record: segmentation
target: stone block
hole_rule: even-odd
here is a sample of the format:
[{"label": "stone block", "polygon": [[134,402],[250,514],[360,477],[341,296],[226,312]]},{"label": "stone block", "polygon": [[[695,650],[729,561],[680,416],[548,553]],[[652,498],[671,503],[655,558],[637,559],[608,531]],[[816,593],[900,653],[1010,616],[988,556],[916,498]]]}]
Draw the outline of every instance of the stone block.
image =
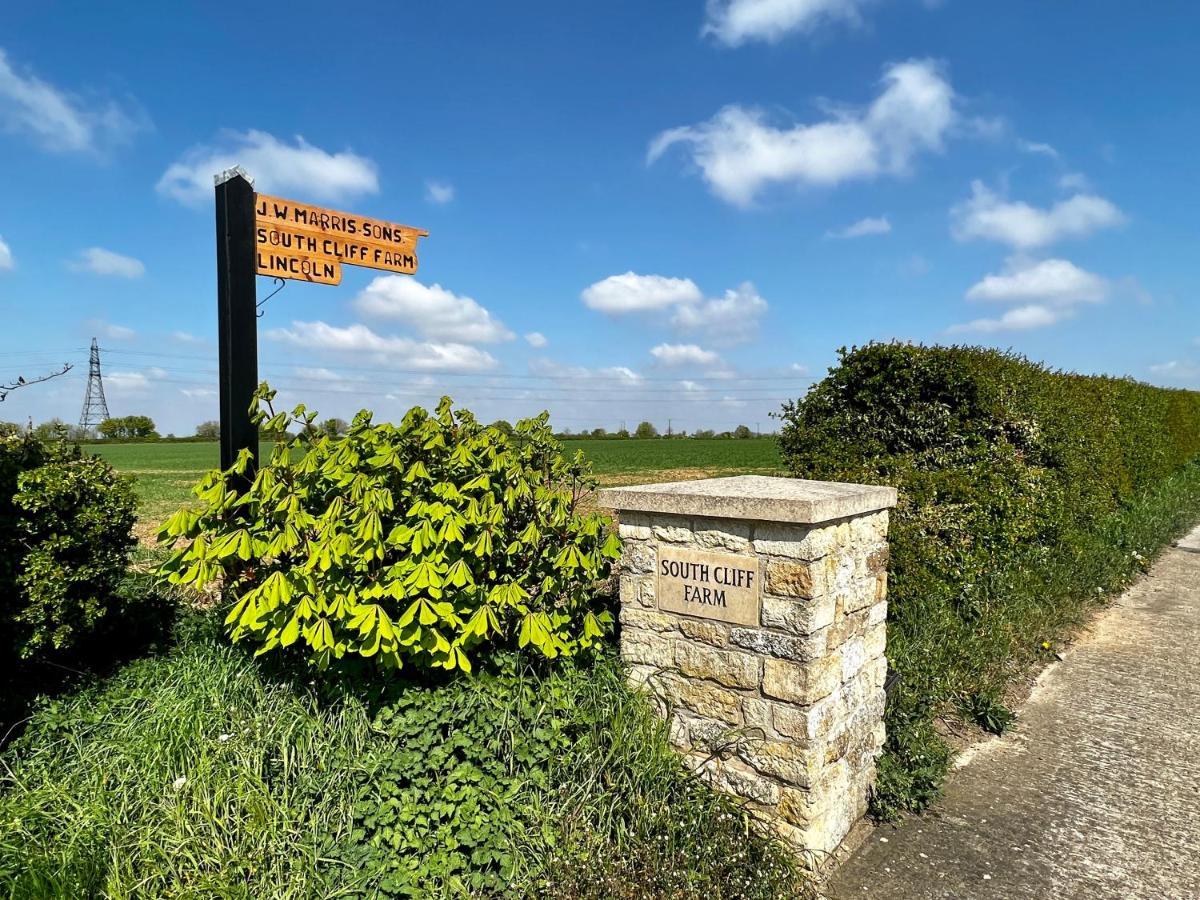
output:
[{"label": "stone block", "polygon": [[770,736],[772,730],[771,721],[771,705],[769,701],[754,697],[745,697],[742,701],[742,719],[747,729],[755,728],[762,730],[762,735],[757,739],[765,739]]},{"label": "stone block", "polygon": [[833,595],[835,599],[838,610],[844,613],[849,613],[868,608],[876,604],[877,586],[876,578],[872,576],[854,578],[847,584],[838,588]]},{"label": "stone block", "polygon": [[758,771],[787,784],[799,787],[808,787],[819,768],[818,762],[809,751],[806,745],[790,740],[764,740],[760,741],[747,741],[738,748],[738,756]]},{"label": "stone block", "polygon": [[757,688],[760,675],[760,659],[748,653],[720,650],[683,640],[676,642],[674,662],[682,674],[692,678],[707,679],[729,687],[742,688]]},{"label": "stone block", "polygon": [[654,585],[652,576],[622,574],[620,578],[620,596],[622,605],[630,605],[635,604],[647,608],[655,607]]},{"label": "stone block", "polygon": [[868,610],[864,609],[855,612],[846,614],[835,620],[826,633],[826,646],[829,651],[835,650],[854,638],[861,637],[866,633],[869,614]]},{"label": "stone block", "polygon": [[792,598],[780,598],[767,595],[762,598],[761,619],[763,626],[778,629],[794,634],[805,635],[818,631],[834,623],[836,609],[836,597],[832,595],[805,600],[799,600]]},{"label": "stone block", "polygon": [[653,676],[660,672],[659,667],[643,664],[631,664],[629,667],[628,683],[631,688],[639,690],[647,687],[650,680]]},{"label": "stone block", "polygon": [[752,548],[750,537],[752,528],[748,522],[736,520],[712,519],[697,518],[693,523],[693,528],[697,545],[706,549],[723,550],[741,553],[749,553]]},{"label": "stone block", "polygon": [[647,542],[635,542],[622,550],[622,574],[635,575],[652,575],[654,570],[655,554],[653,546]]},{"label": "stone block", "polygon": [[730,626],[722,623],[679,617],[676,620],[678,629],[683,635],[695,641],[721,648],[728,647],[730,640]]},{"label": "stone block", "polygon": [[826,657],[801,664],[779,659],[764,659],[762,693],[768,697],[793,703],[803,706],[808,706],[830,695],[840,687],[843,681],[841,660],[837,657]]},{"label": "stone block", "polygon": [[662,689],[670,703],[681,706],[703,717],[724,722],[730,725],[742,725],[741,703],[743,699],[741,695],[712,683],[704,681],[695,681],[682,677],[664,675],[654,683]]},{"label": "stone block", "polygon": [[674,647],[675,641],[671,636],[657,632],[631,628],[623,628],[621,636],[621,654],[624,661],[633,664],[639,664],[671,669],[675,662]]},{"label": "stone block", "polygon": [[828,527],[808,527],[771,523],[760,523],[755,528],[753,544],[755,552],[767,556],[776,556],[808,561],[814,561],[832,552],[837,544],[836,529]]},{"label": "stone block", "polygon": [[736,759],[706,758],[698,761],[697,774],[715,788],[763,805],[773,806],[780,801],[780,787],[770,780],[762,777],[755,769]]},{"label": "stone block", "polygon": [[867,623],[869,628],[875,626],[885,624],[887,619],[887,603],[885,599],[884,601],[874,603],[870,606]]},{"label": "stone block", "polygon": [[650,528],[644,525],[639,525],[627,524],[623,521],[618,524],[618,533],[623,542],[649,539],[652,534]]},{"label": "stone block", "polygon": [[695,537],[690,528],[677,525],[653,524],[652,531],[654,538],[658,541],[675,544],[691,544],[695,542]]},{"label": "stone block", "polygon": [[809,744],[824,739],[835,731],[847,712],[845,699],[841,691],[838,691],[807,707],[800,707],[785,703],[776,703],[773,708],[772,722],[775,730],[780,734]]},{"label": "stone block", "polygon": [[838,564],[834,557],[825,557],[817,561],[769,560],[766,566],[766,591],[775,596],[810,599],[829,593],[833,586]]},{"label": "stone block", "polygon": [[673,631],[678,621],[675,617],[653,610],[643,608],[630,604],[622,604],[619,614],[620,621],[623,627],[636,628],[659,632]]},{"label": "stone block", "polygon": [[884,655],[886,650],[886,625],[882,623],[868,627],[864,637],[865,645],[865,650],[867,658],[876,658]]},{"label": "stone block", "polygon": [[866,651],[865,639],[859,635],[847,641],[841,648],[836,657],[840,660],[841,678],[842,682],[849,682],[861,671],[868,658]]},{"label": "stone block", "polygon": [[732,644],[761,655],[794,660],[805,660],[817,658],[824,653],[825,644],[823,639],[819,639],[815,636],[795,636],[757,629],[747,628],[732,628],[729,638]]}]

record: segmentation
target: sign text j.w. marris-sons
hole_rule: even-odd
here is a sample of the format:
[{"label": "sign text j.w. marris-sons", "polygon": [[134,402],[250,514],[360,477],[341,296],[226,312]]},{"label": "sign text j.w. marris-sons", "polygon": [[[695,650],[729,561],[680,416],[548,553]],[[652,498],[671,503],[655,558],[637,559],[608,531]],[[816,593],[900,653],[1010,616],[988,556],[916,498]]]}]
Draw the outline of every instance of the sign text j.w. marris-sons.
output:
[{"label": "sign text j.w. marris-sons", "polygon": [[761,594],[759,564],[755,557],[699,551],[660,544],[657,548],[655,566],[655,593],[660,610],[744,625],[758,625]]}]

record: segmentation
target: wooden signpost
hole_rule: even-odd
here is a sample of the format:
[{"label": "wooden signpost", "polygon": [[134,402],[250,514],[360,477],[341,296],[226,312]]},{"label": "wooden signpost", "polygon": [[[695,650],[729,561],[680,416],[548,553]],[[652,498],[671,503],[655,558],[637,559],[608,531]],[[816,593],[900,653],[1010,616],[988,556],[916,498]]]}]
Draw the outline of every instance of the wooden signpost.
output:
[{"label": "wooden signpost", "polygon": [[257,460],[258,429],[250,417],[250,408],[257,385],[257,275],[324,284],[340,284],[343,263],[411,275],[417,271],[417,241],[429,233],[422,229],[257,193],[242,169],[235,167],[216,176],[216,215],[221,435],[221,467],[231,467],[242,449],[248,449]]}]

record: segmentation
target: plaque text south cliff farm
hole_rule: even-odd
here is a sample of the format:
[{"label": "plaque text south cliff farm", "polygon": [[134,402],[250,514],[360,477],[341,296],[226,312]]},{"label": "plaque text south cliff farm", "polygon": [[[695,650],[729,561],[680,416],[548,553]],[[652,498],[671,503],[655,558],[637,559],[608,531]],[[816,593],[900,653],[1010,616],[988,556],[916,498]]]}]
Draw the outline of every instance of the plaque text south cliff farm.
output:
[{"label": "plaque text south cliff farm", "polygon": [[660,610],[723,621],[736,624],[757,626],[759,622],[761,593],[759,563],[757,557],[699,551],[659,544],[656,551],[655,572],[655,593]]}]

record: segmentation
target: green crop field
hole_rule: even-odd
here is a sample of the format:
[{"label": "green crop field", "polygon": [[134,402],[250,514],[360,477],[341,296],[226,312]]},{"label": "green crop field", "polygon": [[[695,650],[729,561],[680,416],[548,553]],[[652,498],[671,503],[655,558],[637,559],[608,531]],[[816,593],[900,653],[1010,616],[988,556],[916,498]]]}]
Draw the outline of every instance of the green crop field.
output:
[{"label": "green crop field", "polygon": [[[568,453],[580,450],[590,459],[602,484],[626,484],[644,480],[677,480],[744,473],[769,474],[782,472],[776,441],[769,438],[743,440],[722,439],[632,440],[573,440],[563,443]],[[216,442],[199,443],[162,443],[94,444],[87,448],[111,462],[118,470],[135,476],[144,526],[153,526],[188,500],[190,489],[206,471],[217,466],[220,457]],[[269,445],[263,444],[263,453],[269,452]]]}]

